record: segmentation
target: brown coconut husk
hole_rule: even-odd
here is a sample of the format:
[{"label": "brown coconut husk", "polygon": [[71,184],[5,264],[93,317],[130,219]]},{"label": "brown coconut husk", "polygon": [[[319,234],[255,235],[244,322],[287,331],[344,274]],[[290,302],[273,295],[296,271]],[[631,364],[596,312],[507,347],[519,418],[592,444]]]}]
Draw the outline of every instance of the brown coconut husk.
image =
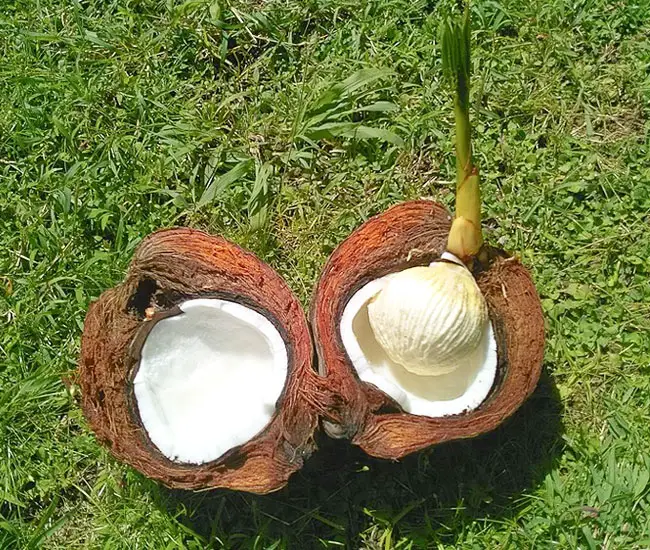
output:
[{"label": "brown coconut husk", "polygon": [[[160,481],[168,487],[190,489],[226,488],[265,494],[283,487],[292,473],[299,469],[314,448],[313,435],[318,419],[301,387],[301,379],[311,376],[313,351],[309,329],[300,303],[277,273],[251,253],[224,239],[190,229],[160,230],[146,238],[137,249],[125,280],[121,285],[105,292],[90,307],[85,321],[78,375],[82,391],[82,409],[91,427],[116,458],[129,464],[147,476]],[[245,444],[232,449],[218,459],[201,465],[181,464],[169,460],[150,441],[139,417],[133,393],[132,381],[138,368],[139,352],[151,327],[160,319],[178,312],[178,304],[197,297],[214,297],[232,300],[255,309],[272,321],[286,342],[289,360],[287,380],[277,405],[275,414],[265,429]]]},{"label": "brown coconut husk", "polygon": [[328,409],[322,413],[324,429],[331,437],[346,437],[371,455],[383,458],[396,459],[418,450],[446,441],[477,436],[492,430],[513,414],[533,391],[539,379],[543,360],[544,332],[541,305],[529,273],[519,261],[495,250],[490,251],[488,266],[476,265],[475,278],[486,299],[497,342],[498,368],[497,379],[488,398],[476,409],[462,414],[436,418],[406,414],[395,401],[373,385],[360,380],[344,349],[339,330],[340,320],[345,306],[354,293],[367,283],[384,275],[418,265],[426,265],[438,258],[445,250],[451,219],[445,208],[435,202],[422,200],[400,204],[366,222],[338,247],[327,262],[316,288],[311,307],[312,328],[319,358],[319,371],[326,379],[325,385],[338,394],[328,399]]}]

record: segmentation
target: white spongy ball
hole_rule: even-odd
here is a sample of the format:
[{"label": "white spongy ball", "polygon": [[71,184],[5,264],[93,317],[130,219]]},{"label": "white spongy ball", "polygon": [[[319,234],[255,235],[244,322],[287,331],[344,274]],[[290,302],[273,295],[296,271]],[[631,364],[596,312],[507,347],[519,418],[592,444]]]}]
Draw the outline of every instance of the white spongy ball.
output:
[{"label": "white spongy ball", "polygon": [[410,268],[390,276],[385,286],[368,306],[369,321],[376,339],[390,358],[412,373],[422,375],[439,375],[451,372],[460,366],[463,362],[478,346],[488,325],[488,315],[486,302],[472,275],[464,266],[447,262],[436,262],[428,266]]}]

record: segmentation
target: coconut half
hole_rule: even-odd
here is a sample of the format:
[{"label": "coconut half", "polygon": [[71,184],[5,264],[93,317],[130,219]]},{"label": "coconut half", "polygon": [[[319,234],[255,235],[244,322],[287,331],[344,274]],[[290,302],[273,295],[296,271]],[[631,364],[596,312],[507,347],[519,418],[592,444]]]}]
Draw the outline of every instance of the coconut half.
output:
[{"label": "coconut half", "polygon": [[312,327],[319,357],[319,370],[340,397],[324,415],[324,428],[332,437],[347,437],[373,456],[394,459],[437,443],[479,435],[495,428],[515,411],[534,390],[541,372],[544,338],[541,305],[529,274],[519,262],[493,250],[490,264],[474,271],[476,281],[487,302],[490,326],[475,357],[450,375],[429,377],[410,374],[394,364],[378,349],[367,319],[367,304],[389,275],[411,267],[426,265],[440,258],[445,250],[451,219],[444,207],[431,201],[413,201],[398,205],[366,222],[338,247],[327,262],[314,293],[311,310]]},{"label": "coconut half", "polygon": [[257,257],[224,239],[189,229],[156,231],[139,245],[124,283],[104,293],[90,308],[85,321],[79,370],[83,410],[93,430],[114,456],[170,487],[196,489],[220,487],[263,493],[280,489],[314,449],[313,435],[318,419],[303,383],[316,376],[312,368],[312,345],[308,326],[299,302],[280,277]]}]

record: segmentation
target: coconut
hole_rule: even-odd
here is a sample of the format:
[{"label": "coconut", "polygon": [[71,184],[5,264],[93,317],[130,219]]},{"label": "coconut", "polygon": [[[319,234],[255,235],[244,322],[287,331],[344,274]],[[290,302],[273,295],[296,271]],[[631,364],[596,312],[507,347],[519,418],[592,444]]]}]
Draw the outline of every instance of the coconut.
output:
[{"label": "coconut", "polygon": [[300,384],[314,376],[312,365],[312,345],[308,325],[300,304],[280,276],[251,253],[222,238],[189,229],[160,230],[146,238],[137,249],[124,283],[106,292],[90,307],[85,321],[79,370],[83,411],[92,429],[116,458],[170,487],[190,489],[225,488],[264,493],[280,489],[314,449],[313,434],[319,419],[310,403],[309,387]]},{"label": "coconut", "polygon": [[323,426],[331,437],[346,437],[373,456],[395,459],[437,443],[476,436],[492,430],[514,413],[535,388],[541,372],[544,341],[543,320],[540,302],[529,273],[519,261],[493,248],[486,266],[475,263],[473,274],[487,305],[489,324],[481,342],[471,356],[463,359],[457,368],[437,376],[420,376],[407,371],[389,358],[377,343],[368,319],[368,305],[390,277],[407,269],[440,261],[446,247],[451,218],[445,208],[435,202],[422,200],[400,204],[366,222],[334,251],[323,270],[312,300],[311,320],[319,361],[319,370],[339,396],[324,414]]}]

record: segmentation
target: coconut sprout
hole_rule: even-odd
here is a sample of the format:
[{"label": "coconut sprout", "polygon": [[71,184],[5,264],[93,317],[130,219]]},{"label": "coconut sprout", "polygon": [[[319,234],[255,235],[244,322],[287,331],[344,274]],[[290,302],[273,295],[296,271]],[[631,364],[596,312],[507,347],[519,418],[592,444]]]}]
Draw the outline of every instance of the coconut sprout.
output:
[{"label": "coconut sprout", "polygon": [[393,459],[436,443],[477,435],[493,429],[518,408],[535,387],[540,375],[544,341],[543,320],[539,299],[527,269],[503,251],[484,246],[480,223],[481,209],[478,168],[473,164],[469,113],[470,69],[470,22],[467,8],[459,22],[446,22],[442,34],[444,72],[453,89],[456,130],[456,212],[453,219],[441,205],[427,200],[400,204],[366,222],[335,250],[323,271],[315,292],[311,314],[322,374],[336,381],[343,399],[324,424],[331,436],[347,437],[373,455]]}]

